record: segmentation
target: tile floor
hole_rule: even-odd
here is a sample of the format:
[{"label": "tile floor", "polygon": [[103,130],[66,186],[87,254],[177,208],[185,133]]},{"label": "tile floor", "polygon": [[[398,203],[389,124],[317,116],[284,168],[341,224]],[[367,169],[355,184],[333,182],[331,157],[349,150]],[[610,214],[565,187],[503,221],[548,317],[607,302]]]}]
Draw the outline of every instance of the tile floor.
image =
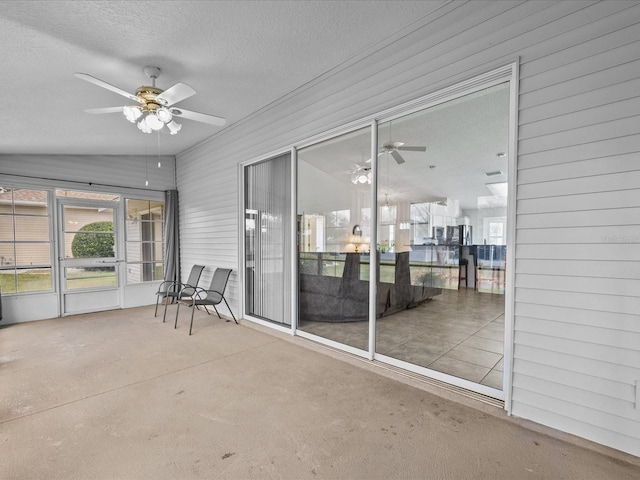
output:
[{"label": "tile floor", "polygon": [[[476,292],[473,288],[457,290],[443,290],[442,294],[411,309],[378,319],[376,330],[376,351],[384,355],[498,389],[502,389],[504,321],[504,295]],[[367,350],[368,326],[367,322],[340,323],[302,322],[301,330],[361,349]]]}]

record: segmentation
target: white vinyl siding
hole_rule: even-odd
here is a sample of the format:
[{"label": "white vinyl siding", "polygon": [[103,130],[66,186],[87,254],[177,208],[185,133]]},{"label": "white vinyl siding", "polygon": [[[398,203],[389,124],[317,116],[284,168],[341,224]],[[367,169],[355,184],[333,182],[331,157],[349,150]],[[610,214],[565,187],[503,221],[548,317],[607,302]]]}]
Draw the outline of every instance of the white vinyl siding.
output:
[{"label": "white vinyl siding", "polygon": [[517,208],[516,291],[512,413],[640,456],[640,411],[636,405],[636,382],[640,377],[640,180],[640,3],[606,2],[589,8],[612,8],[612,14],[573,30],[571,46],[556,44],[551,38],[540,45],[550,45],[531,59],[521,58]]},{"label": "white vinyl siding", "polygon": [[[239,292],[238,269],[239,262],[238,245],[238,169],[237,162],[227,162],[225,156],[218,158],[209,154],[193,152],[179,159],[180,167],[177,171],[177,180],[179,195],[179,218],[181,273],[184,281],[194,263],[206,266],[200,280],[200,285],[207,289],[216,268],[229,268],[233,269],[226,288],[225,295],[235,315],[239,314]],[[221,314],[228,315],[226,306],[219,305]]]},{"label": "white vinyl siding", "polygon": [[[168,156],[148,156],[70,155],[0,155],[0,180],[4,182],[12,180],[20,184],[57,187],[78,190],[121,193],[119,187],[142,190],[165,191],[175,188],[175,158]],[[156,167],[159,160],[162,168]],[[150,185],[145,185],[147,178]]]},{"label": "white vinyl siding", "polygon": [[[475,1],[446,3],[405,30],[366,50],[245,119],[227,127],[198,147],[178,156],[183,273],[194,263],[238,268],[238,163],[286,150],[290,146],[400,104],[519,60],[520,67],[515,260],[515,317],[513,327],[513,375],[505,384],[511,413],[640,456],[640,409],[634,408],[636,383],[640,378],[640,275],[640,109],[640,3],[628,1]],[[239,291],[235,275],[232,279],[232,307],[239,308]]]}]

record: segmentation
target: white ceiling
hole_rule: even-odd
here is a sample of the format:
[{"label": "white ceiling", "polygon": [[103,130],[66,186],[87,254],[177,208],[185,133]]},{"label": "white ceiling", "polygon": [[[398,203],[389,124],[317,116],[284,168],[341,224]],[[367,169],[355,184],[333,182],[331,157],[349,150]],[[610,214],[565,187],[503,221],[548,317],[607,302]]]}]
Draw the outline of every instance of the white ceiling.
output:
[{"label": "white ceiling", "polygon": [[[0,154],[157,154],[171,154],[178,154],[248,116],[369,47],[386,39],[430,12],[444,1],[311,1],[4,1],[0,2],[0,103],[4,120],[0,137]],[[178,104],[183,108],[225,117],[228,126],[217,127],[184,120],[182,131],[176,136],[144,134],[118,114],[94,115],[83,112],[87,108],[120,106],[126,103],[123,97],[73,77],[74,72],[87,73],[132,93],[141,85],[150,83],[141,70],[146,65],[158,65],[163,71],[156,85],[165,89],[177,82],[187,83],[197,91],[196,95]]]},{"label": "white ceiling", "polygon": [[[482,202],[491,202],[488,206],[505,207],[506,198],[496,198],[487,184],[507,182],[509,110],[509,86],[505,83],[402,117],[380,124],[378,141],[380,146],[388,142],[402,142],[408,146],[424,146],[425,152],[399,152],[406,162],[398,164],[386,152],[378,156],[379,179],[378,192],[379,201],[393,204],[404,201],[412,203],[457,200],[461,208],[468,210],[481,208]],[[310,211],[329,211],[343,208],[355,190],[369,192],[369,185],[352,185],[350,176],[356,164],[371,165],[363,162],[370,158],[370,129],[368,128],[318,143],[299,152],[299,160],[314,167],[308,169],[299,164],[298,175],[304,174],[302,183],[307,201],[302,207]],[[322,190],[336,192],[329,197]],[[320,210],[313,210],[321,202]],[[488,176],[491,172],[500,174]]]}]

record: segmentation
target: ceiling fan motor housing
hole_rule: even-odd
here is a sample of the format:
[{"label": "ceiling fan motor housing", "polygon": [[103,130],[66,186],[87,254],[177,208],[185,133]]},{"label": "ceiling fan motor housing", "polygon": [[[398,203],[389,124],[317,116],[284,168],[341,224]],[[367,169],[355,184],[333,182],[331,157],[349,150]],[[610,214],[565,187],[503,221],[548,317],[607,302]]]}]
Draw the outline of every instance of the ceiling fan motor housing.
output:
[{"label": "ceiling fan motor housing", "polygon": [[142,86],[136,90],[136,96],[144,100],[144,104],[143,109],[145,108],[149,111],[154,111],[162,107],[166,103],[157,98],[164,90],[154,87],[150,86]]}]

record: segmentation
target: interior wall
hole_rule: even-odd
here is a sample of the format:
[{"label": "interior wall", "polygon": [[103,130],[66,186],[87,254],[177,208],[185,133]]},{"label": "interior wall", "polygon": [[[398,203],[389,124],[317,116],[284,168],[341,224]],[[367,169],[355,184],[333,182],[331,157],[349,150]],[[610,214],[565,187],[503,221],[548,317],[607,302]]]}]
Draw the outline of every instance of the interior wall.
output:
[{"label": "interior wall", "polygon": [[[636,383],[640,377],[640,288],[640,224],[640,170],[636,161],[640,146],[637,127],[640,84],[640,2],[558,2],[479,1],[449,3],[410,27],[363,52],[248,118],[230,126],[200,146],[179,156],[177,174],[180,201],[183,274],[195,263],[238,268],[238,163],[288,148],[295,143],[520,59],[517,225],[515,260],[515,318],[513,375],[511,379],[511,413],[640,456],[640,422]],[[231,306],[239,310],[239,290],[235,274],[231,283]]]}]

